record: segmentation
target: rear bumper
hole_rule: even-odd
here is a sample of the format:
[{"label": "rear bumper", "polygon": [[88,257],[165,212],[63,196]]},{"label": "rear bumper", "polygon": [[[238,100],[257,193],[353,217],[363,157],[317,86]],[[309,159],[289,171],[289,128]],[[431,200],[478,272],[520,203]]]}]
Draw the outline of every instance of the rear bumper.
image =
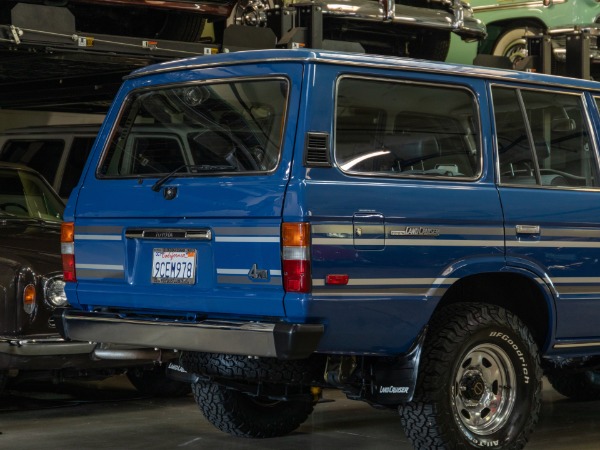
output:
[{"label": "rear bumper", "polygon": [[241,321],[224,321],[208,320],[197,322],[183,322],[175,320],[155,319],[125,318],[117,314],[89,312],[74,310],[63,310],[56,319],[63,336],[68,339],[101,343],[112,343],[166,349],[244,355],[266,357],[275,357],[281,359],[304,359],[314,352],[324,331],[323,325],[313,324],[270,323]]},{"label": "rear bumper", "polygon": [[4,354],[19,357],[48,356],[70,355],[83,354],[90,355],[96,345],[88,342],[68,342],[59,336],[31,339],[20,339],[0,336],[0,354]]}]

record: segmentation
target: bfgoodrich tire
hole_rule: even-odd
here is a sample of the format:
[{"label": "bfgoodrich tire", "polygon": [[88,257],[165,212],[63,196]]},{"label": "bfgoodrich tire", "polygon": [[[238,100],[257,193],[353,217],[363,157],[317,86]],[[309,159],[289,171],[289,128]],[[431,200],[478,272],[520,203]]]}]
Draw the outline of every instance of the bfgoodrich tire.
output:
[{"label": "bfgoodrich tire", "polygon": [[290,433],[300,426],[313,411],[313,402],[301,400],[293,401],[279,401],[258,397],[254,397],[239,391],[227,388],[214,382],[200,381],[192,385],[192,390],[198,406],[208,421],[214,425],[217,429],[235,436],[255,438],[266,438],[282,436]]},{"label": "bfgoodrich tire", "polygon": [[523,448],[538,419],[540,406],[541,374],[538,349],[526,327],[515,315],[500,307],[484,304],[458,304],[448,306],[435,315],[430,326],[421,358],[418,382],[413,402],[403,405],[399,409],[405,432],[414,447],[421,450],[434,449],[471,449],[489,447],[514,450]]},{"label": "bfgoodrich tire", "polygon": [[591,370],[579,372],[574,372],[565,370],[561,370],[548,374],[548,379],[553,388],[561,394],[575,401],[591,401],[600,399],[600,371]]}]

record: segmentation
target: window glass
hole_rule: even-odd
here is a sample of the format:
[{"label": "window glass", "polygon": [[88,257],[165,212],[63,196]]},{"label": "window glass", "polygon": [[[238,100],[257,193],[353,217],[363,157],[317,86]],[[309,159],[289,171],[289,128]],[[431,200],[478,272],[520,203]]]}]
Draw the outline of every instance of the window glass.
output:
[{"label": "window glass", "polygon": [[287,81],[280,79],[256,80],[174,87],[155,90],[146,90],[135,93],[129,99],[99,169],[100,174],[111,177],[166,174],[176,170],[183,174],[209,174],[267,172],[276,169],[279,159],[288,88]]},{"label": "window glass", "polygon": [[8,162],[19,163],[23,164],[39,172],[50,184],[54,183],[57,170],[59,164],[65,147],[65,142],[59,139],[49,140],[32,139],[30,140],[11,140],[6,143],[0,155],[0,160]]},{"label": "window glass", "polygon": [[72,190],[78,182],[94,142],[95,138],[93,137],[75,137],[73,141],[64,170],[59,190],[59,195],[64,198],[68,198]]},{"label": "window glass", "polygon": [[587,130],[582,99],[579,95],[572,95],[547,91],[523,90],[493,87],[494,110],[500,167],[501,184],[509,184],[566,187],[597,186],[598,179],[595,158]]},{"label": "window glass", "polygon": [[0,169],[0,217],[16,217],[33,218],[54,221],[58,222],[62,220],[64,205],[53,190],[40,178],[33,173],[17,170]]},{"label": "window glass", "polygon": [[344,77],[338,82],[336,106],[335,143],[335,159],[341,170],[351,173],[390,176],[451,177],[473,178],[479,176],[481,160],[479,145],[479,132],[476,117],[477,108],[472,94],[465,89],[393,82],[395,81]]}]

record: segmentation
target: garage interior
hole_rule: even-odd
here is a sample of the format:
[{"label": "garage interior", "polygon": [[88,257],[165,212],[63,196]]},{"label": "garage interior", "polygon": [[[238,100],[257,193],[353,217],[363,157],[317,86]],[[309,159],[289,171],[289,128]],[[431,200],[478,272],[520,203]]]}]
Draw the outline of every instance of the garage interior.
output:
[{"label": "garage interior", "polygon": [[[216,429],[204,419],[191,395],[179,398],[159,398],[139,395],[122,375],[101,381],[78,381],[58,384],[33,382],[8,388],[0,398],[0,448],[26,450],[30,449],[183,448],[312,449],[343,447],[347,449],[412,449],[400,426],[397,411],[377,410],[363,403],[347,400],[343,393],[333,390],[324,392],[323,398],[308,421],[288,437],[259,440],[234,438]],[[95,35],[93,45],[83,36],[74,41],[75,27],[66,17],[54,17],[50,22],[24,5],[24,10],[16,12],[11,24],[0,24],[0,132],[16,127],[63,124],[100,124],[124,76],[136,69],[155,63],[196,54],[210,54],[216,47],[207,42],[162,41],[159,45],[150,41],[143,44],[123,36],[116,44],[112,36]],[[526,449],[598,450],[600,439],[600,401],[574,402],[555,392],[546,380],[543,395],[541,419]],[[18,37],[13,25],[28,29],[60,31],[66,38],[26,32]]]}]

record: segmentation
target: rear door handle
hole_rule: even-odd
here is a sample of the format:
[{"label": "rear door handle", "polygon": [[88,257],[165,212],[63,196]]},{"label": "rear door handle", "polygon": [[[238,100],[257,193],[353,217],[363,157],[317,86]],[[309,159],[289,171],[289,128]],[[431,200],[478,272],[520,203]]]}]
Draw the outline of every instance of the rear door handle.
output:
[{"label": "rear door handle", "polygon": [[526,235],[539,235],[540,233],[540,226],[538,225],[516,225],[516,232],[517,234]]}]

